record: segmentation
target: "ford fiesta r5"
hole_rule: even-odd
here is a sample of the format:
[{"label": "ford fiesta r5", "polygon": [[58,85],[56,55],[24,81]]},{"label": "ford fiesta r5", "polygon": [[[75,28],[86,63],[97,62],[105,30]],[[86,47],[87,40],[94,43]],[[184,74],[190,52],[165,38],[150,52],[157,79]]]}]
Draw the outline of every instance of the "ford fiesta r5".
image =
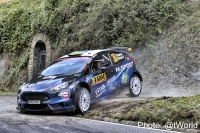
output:
[{"label": "ford fiesta r5", "polygon": [[129,86],[129,89],[131,96],[135,97],[140,95],[142,88],[142,77],[140,73],[136,67],[134,60],[128,55],[128,47],[117,47],[113,48],[96,50],[90,50],[76,51],[69,54],[61,57],[50,65],[40,73],[37,77],[33,78],[28,82],[21,85],[18,92],[17,99],[17,110],[23,113],[27,111],[49,111],[58,112],[77,111],[83,113],[88,111],[91,103],[97,102],[107,98],[116,92],[120,89],[125,86]]}]

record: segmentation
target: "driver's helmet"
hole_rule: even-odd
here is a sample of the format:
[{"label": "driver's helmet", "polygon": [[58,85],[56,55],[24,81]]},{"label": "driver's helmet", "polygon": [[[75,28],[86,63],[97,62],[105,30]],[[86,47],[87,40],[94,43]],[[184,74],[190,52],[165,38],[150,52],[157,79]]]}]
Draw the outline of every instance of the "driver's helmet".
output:
[{"label": "driver's helmet", "polygon": [[102,60],[100,59],[96,60],[94,60],[94,64],[96,68],[99,68],[102,64]]}]

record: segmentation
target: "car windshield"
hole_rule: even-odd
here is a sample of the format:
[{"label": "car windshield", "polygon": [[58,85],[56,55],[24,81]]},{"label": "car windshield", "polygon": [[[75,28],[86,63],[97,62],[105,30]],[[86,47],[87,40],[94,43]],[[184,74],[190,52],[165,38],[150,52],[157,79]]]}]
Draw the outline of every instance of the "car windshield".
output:
[{"label": "car windshield", "polygon": [[89,57],[81,57],[77,58],[68,58],[66,59],[55,63],[46,68],[41,74],[43,76],[61,75],[70,75],[81,72],[90,59]]}]

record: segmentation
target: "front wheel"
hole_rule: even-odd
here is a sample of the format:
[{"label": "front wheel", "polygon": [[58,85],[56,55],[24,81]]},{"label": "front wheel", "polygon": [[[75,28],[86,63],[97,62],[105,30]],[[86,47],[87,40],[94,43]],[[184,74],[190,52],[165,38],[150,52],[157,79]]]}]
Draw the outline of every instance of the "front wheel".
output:
[{"label": "front wheel", "polygon": [[75,99],[75,104],[77,112],[83,113],[83,114],[89,110],[91,100],[90,102],[90,96],[89,91],[85,88],[81,88],[77,90],[75,94],[75,98],[74,101]]},{"label": "front wheel", "polygon": [[132,97],[136,97],[140,95],[142,88],[141,80],[140,79],[138,75],[134,74],[131,76],[130,82],[129,91]]}]

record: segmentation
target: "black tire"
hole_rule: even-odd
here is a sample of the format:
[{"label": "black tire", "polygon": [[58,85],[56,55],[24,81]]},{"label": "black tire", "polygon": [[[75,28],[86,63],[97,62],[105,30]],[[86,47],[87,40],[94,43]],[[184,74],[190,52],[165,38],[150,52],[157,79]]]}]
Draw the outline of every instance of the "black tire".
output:
[{"label": "black tire", "polygon": [[131,76],[129,88],[130,95],[133,97],[136,97],[140,95],[142,89],[142,85],[141,80],[138,75],[134,74]]},{"label": "black tire", "polygon": [[24,114],[28,113],[23,109],[22,109],[21,105],[18,105],[16,109],[20,111],[20,113]]},{"label": "black tire", "polygon": [[90,94],[89,91],[85,88],[79,88],[75,93],[74,100],[76,108],[76,112],[78,113],[82,113],[83,114],[89,110],[91,102],[90,98]]},{"label": "black tire", "polygon": [[24,114],[28,113],[26,111],[22,110],[20,110],[20,113]]}]

